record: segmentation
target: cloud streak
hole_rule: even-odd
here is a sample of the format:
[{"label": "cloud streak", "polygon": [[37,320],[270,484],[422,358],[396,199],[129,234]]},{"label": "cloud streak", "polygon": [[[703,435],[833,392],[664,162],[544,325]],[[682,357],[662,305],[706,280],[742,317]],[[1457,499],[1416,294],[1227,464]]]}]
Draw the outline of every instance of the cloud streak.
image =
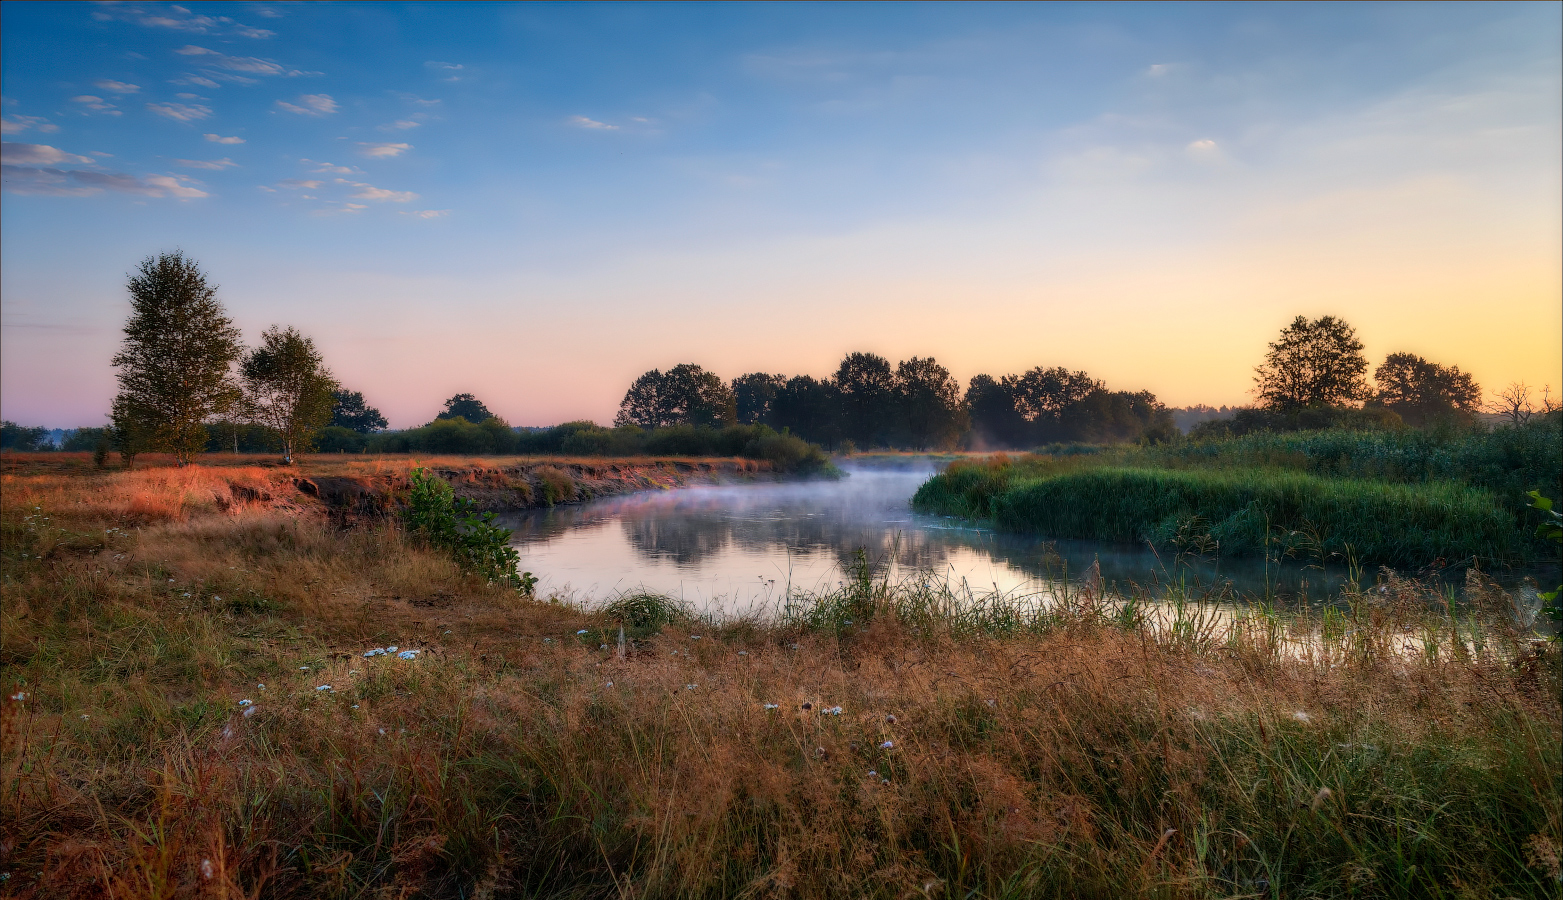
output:
[{"label": "cloud streak", "polygon": [[245,139],[235,136],[223,136],[211,133],[203,135],[207,141],[220,144],[241,144],[245,143]]},{"label": "cloud streak", "polygon": [[329,95],[325,94],[301,95],[297,104],[279,100],[275,103],[279,109],[295,114],[316,117],[321,117],[332,114],[338,111],[339,107],[335,100]]},{"label": "cloud streak", "polygon": [[396,157],[411,149],[411,145],[406,143],[373,143],[359,142],[360,152],[364,156],[372,158],[391,158]]},{"label": "cloud streak", "polygon": [[568,122],[577,127],[590,130],[619,130],[619,126],[610,124],[592,119],[582,115],[576,115],[569,118]]},{"label": "cloud streak", "polygon": [[207,118],[212,114],[211,108],[197,104],[167,103],[146,103],[145,108],[156,115],[164,117],[179,122],[192,122]]}]

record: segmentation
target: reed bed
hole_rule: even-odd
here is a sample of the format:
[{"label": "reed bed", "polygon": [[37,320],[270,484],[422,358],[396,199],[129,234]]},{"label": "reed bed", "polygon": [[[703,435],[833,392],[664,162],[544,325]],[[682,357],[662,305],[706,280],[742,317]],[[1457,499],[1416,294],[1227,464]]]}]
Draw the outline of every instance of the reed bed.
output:
[{"label": "reed bed", "polygon": [[[1563,886],[1560,654],[1504,613],[1514,600],[1479,578],[1450,595],[1386,573],[1322,611],[1252,608],[1218,617],[1189,597],[1108,599],[1088,578],[1049,600],[957,590],[933,577],[891,581],[865,556],[834,591],[793,597],[777,620],[704,621],[644,596],[604,611],[520,598],[460,572],[388,526],[340,530],[312,507],[220,507],[197,502],[207,479],[259,475],[200,469],[178,474],[3,476],[0,635],[0,893],[30,897],[1432,897],[1555,897]],[[621,644],[617,634],[632,617],[642,632]]]}]

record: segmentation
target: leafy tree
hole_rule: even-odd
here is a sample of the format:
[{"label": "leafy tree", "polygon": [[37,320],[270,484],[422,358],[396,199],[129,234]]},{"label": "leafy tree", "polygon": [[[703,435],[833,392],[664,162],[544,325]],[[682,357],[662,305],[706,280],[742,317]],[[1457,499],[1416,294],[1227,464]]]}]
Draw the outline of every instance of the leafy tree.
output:
[{"label": "leafy tree", "polygon": [[0,448],[22,451],[36,451],[42,448],[48,436],[48,430],[42,427],[24,427],[10,421],[4,421],[0,426]]},{"label": "leafy tree", "polygon": [[819,380],[805,375],[792,377],[779,389],[772,405],[772,425],[778,429],[791,432],[829,448],[837,447],[842,438],[840,397],[835,385],[828,380]]},{"label": "leafy tree", "polygon": [[736,421],[740,424],[770,424],[772,407],[777,394],[787,383],[786,376],[761,373],[749,373],[734,379],[732,385],[736,406]]},{"label": "leafy tree", "polygon": [[446,401],[444,410],[436,416],[436,420],[461,418],[473,424],[479,424],[494,416],[482,402],[477,400],[473,394],[467,393],[459,393]]},{"label": "leafy tree", "polygon": [[621,402],[620,410],[614,421],[616,425],[634,425],[651,428],[681,425],[712,426],[731,424],[736,420],[736,400],[733,390],[717,376],[694,364],[677,365],[665,373],[658,370],[648,371],[634,381]]},{"label": "leafy tree", "polygon": [[1327,315],[1312,321],[1300,315],[1283,330],[1276,341],[1271,342],[1263,364],[1256,368],[1256,392],[1262,404],[1271,409],[1288,411],[1311,407],[1339,405],[1365,399],[1372,394],[1364,378],[1368,365],[1353,328],[1343,321]]},{"label": "leafy tree", "polygon": [[333,392],[333,405],[330,425],[348,429],[362,434],[366,434],[385,429],[389,423],[377,408],[367,406],[362,393],[357,391],[337,390]]},{"label": "leafy tree", "polygon": [[1469,421],[1480,408],[1481,390],[1470,374],[1462,372],[1456,367],[1436,364],[1410,353],[1390,353],[1373,374],[1379,388],[1374,400],[1397,413],[1410,425],[1424,425],[1434,420],[1456,418]]},{"label": "leafy tree", "polygon": [[76,429],[67,435],[61,445],[61,450],[72,452],[81,452],[95,450],[101,442],[107,440],[107,428],[85,427]]},{"label": "leafy tree", "polygon": [[863,447],[888,444],[896,415],[897,391],[895,376],[887,360],[873,353],[853,352],[843,359],[833,378],[841,406],[842,425],[847,437]]},{"label": "leafy tree", "polygon": [[291,327],[284,329],[274,326],[263,333],[261,345],[244,356],[240,368],[246,412],[252,420],[274,432],[282,444],[284,463],[292,464],[295,453],[311,449],[314,434],[330,420],[337,382],[323,366],[321,356],[311,340]]},{"label": "leafy tree", "polygon": [[132,308],[121,350],[112,358],[118,372],[120,394],[114,405],[124,416],[116,416],[116,428],[127,428],[121,440],[121,453],[130,441],[140,448],[172,451],[182,467],[208,443],[204,421],[227,410],[239,397],[229,369],[242,352],[238,333],[197,264],[177,251],[146,258],[128,282]]},{"label": "leafy tree", "polygon": [[136,457],[152,448],[158,428],[158,423],[154,413],[137,403],[133,398],[122,393],[112,403],[109,429],[111,446],[121,457],[127,467],[132,469]]},{"label": "leafy tree", "polygon": [[1030,439],[1033,444],[1066,439],[1069,427],[1065,421],[1067,411],[1094,392],[1105,390],[1105,386],[1082,371],[1071,372],[1061,367],[1047,369],[1036,367],[1020,376],[1004,376],[1003,381],[1014,399],[1016,410],[1024,420],[1032,424]]},{"label": "leafy tree", "polygon": [[914,358],[898,363],[896,374],[896,387],[904,424],[912,447],[920,451],[932,447],[953,447],[967,429],[969,422],[961,397],[959,385],[947,370],[931,358]]},{"label": "leafy tree", "polygon": [[1029,424],[1018,411],[1013,389],[1013,379],[1006,375],[1002,381],[981,373],[970,380],[965,396],[965,404],[968,410],[975,443],[982,448],[1019,448],[1028,445]]}]

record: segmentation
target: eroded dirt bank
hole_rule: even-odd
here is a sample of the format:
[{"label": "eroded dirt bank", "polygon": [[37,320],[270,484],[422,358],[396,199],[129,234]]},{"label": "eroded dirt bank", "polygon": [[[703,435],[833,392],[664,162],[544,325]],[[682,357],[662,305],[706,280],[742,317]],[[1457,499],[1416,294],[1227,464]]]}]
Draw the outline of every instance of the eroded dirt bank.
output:
[{"label": "eroded dirt bank", "polygon": [[[670,459],[664,460],[528,461],[510,463],[430,464],[423,467],[426,472],[450,483],[458,497],[471,499],[479,510],[499,512],[581,502],[640,491],[673,489],[691,485],[775,480],[779,477],[768,461],[737,459],[700,460]],[[317,474],[302,472],[288,482],[273,482],[285,491],[289,488],[325,506],[332,514],[350,516],[379,516],[392,511],[410,487],[410,465],[394,471]],[[233,482],[228,502],[266,502],[284,498],[258,496],[256,487]]]}]

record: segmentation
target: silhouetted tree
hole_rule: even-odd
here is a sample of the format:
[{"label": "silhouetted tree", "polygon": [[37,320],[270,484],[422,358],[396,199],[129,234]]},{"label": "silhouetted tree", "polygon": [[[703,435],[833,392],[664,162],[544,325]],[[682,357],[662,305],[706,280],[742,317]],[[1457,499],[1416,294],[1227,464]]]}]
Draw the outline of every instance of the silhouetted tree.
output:
[{"label": "silhouetted tree", "polygon": [[1047,369],[1036,367],[1020,376],[1005,376],[1003,382],[1013,396],[1016,409],[1027,422],[1031,423],[1030,436],[1031,443],[1036,444],[1068,439],[1069,427],[1064,421],[1067,409],[1081,401],[1094,391],[1105,390],[1105,386],[1082,371],[1071,372],[1061,367]]},{"label": "silhouetted tree", "polygon": [[1013,379],[1006,376],[1004,383],[984,373],[973,377],[970,381],[965,396],[965,403],[968,411],[975,444],[980,448],[1021,448],[1029,445],[1029,424],[1017,409],[1012,385]]},{"label": "silhouetted tree", "polygon": [[968,418],[962,402],[959,386],[949,372],[932,358],[912,358],[898,364],[895,374],[895,384],[902,420],[911,448],[923,451],[931,447],[953,448],[968,427]]},{"label": "silhouetted tree", "polygon": [[1389,354],[1373,374],[1379,389],[1374,399],[1400,415],[1408,424],[1421,426],[1440,419],[1471,420],[1480,407],[1481,390],[1470,374],[1462,372],[1455,366],[1445,366],[1430,362],[1414,354],[1398,352]]},{"label": "silhouetted tree", "polygon": [[128,283],[132,308],[121,350],[111,360],[118,369],[120,393],[116,403],[116,429],[125,428],[126,441],[134,431],[145,449],[171,450],[182,467],[208,443],[204,421],[227,410],[240,397],[229,370],[242,351],[238,333],[197,264],[177,251],[145,259]]},{"label": "silhouetted tree", "polygon": [[832,380],[838,393],[841,406],[841,423],[845,436],[861,446],[879,446],[889,443],[896,416],[897,398],[895,376],[887,360],[872,353],[854,352],[847,355],[842,361]]},{"label": "silhouetted tree", "polygon": [[648,371],[634,381],[622,401],[614,424],[647,427],[665,427],[679,425],[715,426],[731,424],[736,420],[736,402],[733,390],[717,376],[694,364],[685,363],[674,367],[665,373],[658,370]]},{"label": "silhouetted tree", "polygon": [[460,393],[445,401],[444,410],[436,416],[436,420],[461,418],[473,424],[480,424],[493,416],[486,406],[471,393]]},{"label": "silhouetted tree", "polygon": [[0,448],[22,451],[36,451],[42,448],[48,436],[48,430],[42,427],[24,427],[10,421],[4,421],[0,426]]},{"label": "silhouetted tree", "polygon": [[1487,411],[1507,419],[1510,425],[1515,427],[1526,425],[1535,415],[1546,415],[1557,411],[1561,405],[1550,396],[1550,386],[1543,386],[1538,407],[1532,403],[1531,388],[1522,381],[1512,383],[1506,388],[1498,393],[1493,401],[1486,407]]},{"label": "silhouetted tree", "polygon": [[1298,315],[1269,346],[1264,363],[1256,369],[1256,392],[1263,405],[1271,409],[1290,411],[1310,407],[1337,405],[1365,399],[1372,394],[1364,378],[1368,365],[1354,331],[1346,322],[1327,315],[1312,321]]},{"label": "silhouetted tree", "polygon": [[739,424],[771,424],[772,405],[778,392],[787,382],[786,376],[761,373],[749,373],[734,379],[732,385],[736,406],[736,419]]},{"label": "silhouetted tree", "polygon": [[806,375],[792,377],[779,389],[772,405],[773,427],[787,430],[803,438],[820,444],[828,449],[836,449],[842,438],[840,397],[834,384],[827,380],[822,381]]},{"label": "silhouetted tree", "polygon": [[281,443],[284,462],[291,465],[296,453],[310,450],[315,433],[330,420],[337,383],[322,363],[322,358],[312,341],[291,327],[284,329],[274,326],[263,333],[261,345],[245,355],[240,367],[246,413],[252,421],[272,431]]},{"label": "silhouetted tree", "polygon": [[377,408],[367,406],[361,392],[342,390],[333,391],[333,402],[331,426],[346,428],[362,434],[366,434],[385,429],[389,423]]}]

